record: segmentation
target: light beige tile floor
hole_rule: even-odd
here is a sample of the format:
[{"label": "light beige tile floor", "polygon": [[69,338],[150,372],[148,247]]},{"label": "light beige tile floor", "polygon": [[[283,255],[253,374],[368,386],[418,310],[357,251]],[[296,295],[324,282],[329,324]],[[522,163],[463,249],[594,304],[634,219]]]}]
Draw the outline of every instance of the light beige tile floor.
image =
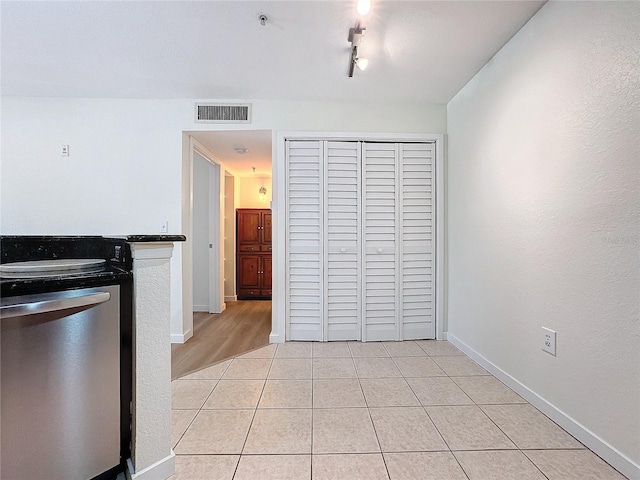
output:
[{"label": "light beige tile floor", "polygon": [[370,343],[338,342],[327,344],[299,342],[268,346],[173,381],[172,388],[172,446],[176,454],[176,474],[171,480],[511,480],[620,480],[624,477],[450,343],[438,341]]}]

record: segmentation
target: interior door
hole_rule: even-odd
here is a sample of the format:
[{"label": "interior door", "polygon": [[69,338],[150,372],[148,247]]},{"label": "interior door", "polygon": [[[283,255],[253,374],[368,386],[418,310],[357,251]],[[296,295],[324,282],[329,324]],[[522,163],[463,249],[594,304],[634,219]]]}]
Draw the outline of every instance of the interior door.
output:
[{"label": "interior door", "polygon": [[399,197],[397,188],[398,166],[398,145],[394,143],[362,143],[362,203],[363,213],[362,217],[363,247],[363,322],[362,339],[367,341],[400,339],[400,332],[398,326],[399,290],[398,259],[398,203]]},{"label": "interior door", "polygon": [[359,142],[325,142],[325,171],[324,207],[325,215],[325,263],[325,339],[330,341],[335,340],[361,340],[360,290],[360,260],[361,256],[360,233],[360,202],[361,151]]},{"label": "interior door", "polygon": [[286,236],[286,269],[288,273],[286,282],[287,328],[286,340],[323,340],[323,213],[321,196],[323,175],[322,161],[324,144],[320,141],[287,141],[285,146],[288,178],[286,197],[287,201]]}]

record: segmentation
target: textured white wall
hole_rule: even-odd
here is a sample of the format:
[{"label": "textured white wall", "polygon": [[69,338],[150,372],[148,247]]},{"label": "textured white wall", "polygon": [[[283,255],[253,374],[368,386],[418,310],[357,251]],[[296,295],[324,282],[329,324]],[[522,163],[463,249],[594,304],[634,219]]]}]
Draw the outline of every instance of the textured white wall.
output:
[{"label": "textured white wall", "polygon": [[[639,227],[640,77],[638,59],[640,44],[640,4],[636,2],[549,2],[448,104],[448,332],[575,420],[635,464],[640,463],[640,240]],[[557,358],[541,351],[541,326],[557,330]]]},{"label": "textured white wall", "polygon": [[132,444],[132,456],[135,473],[134,477],[165,479],[174,473],[174,457],[171,446],[171,349],[168,340],[170,332],[170,259],[173,248],[172,243],[137,243],[132,245],[134,280],[134,323],[133,327],[134,345]]},{"label": "textured white wall", "polygon": [[[160,233],[161,222],[168,220],[170,233],[180,233],[181,130],[189,118],[189,112],[184,110],[184,101],[140,101],[132,100],[21,98],[3,97],[1,106],[2,174],[0,181],[1,218],[0,231],[4,234],[26,235],[30,234],[61,235]],[[61,144],[70,144],[70,157],[60,157]]]}]

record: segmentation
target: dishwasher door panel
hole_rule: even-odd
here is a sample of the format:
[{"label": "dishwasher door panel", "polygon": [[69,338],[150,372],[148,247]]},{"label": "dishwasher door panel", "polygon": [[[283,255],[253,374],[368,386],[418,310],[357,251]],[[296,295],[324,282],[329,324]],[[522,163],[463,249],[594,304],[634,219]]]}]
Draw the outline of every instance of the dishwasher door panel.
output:
[{"label": "dishwasher door panel", "polygon": [[[120,367],[119,286],[109,286],[56,293],[64,303],[65,298],[108,292],[111,299],[95,306],[87,305],[39,313],[2,318],[1,345],[1,464],[0,477],[4,479],[53,480],[90,479],[120,464]],[[31,299],[51,298],[51,294],[30,296]]]}]

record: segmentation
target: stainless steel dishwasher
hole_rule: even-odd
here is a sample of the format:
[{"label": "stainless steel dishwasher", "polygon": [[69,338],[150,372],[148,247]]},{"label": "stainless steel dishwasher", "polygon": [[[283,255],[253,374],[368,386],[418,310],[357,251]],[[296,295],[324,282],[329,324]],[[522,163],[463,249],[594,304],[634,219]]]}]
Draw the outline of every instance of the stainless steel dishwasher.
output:
[{"label": "stainless steel dishwasher", "polygon": [[0,478],[14,480],[84,480],[96,477],[120,463],[120,356],[119,285],[107,286],[3,298],[0,304],[1,334],[1,441]]}]

